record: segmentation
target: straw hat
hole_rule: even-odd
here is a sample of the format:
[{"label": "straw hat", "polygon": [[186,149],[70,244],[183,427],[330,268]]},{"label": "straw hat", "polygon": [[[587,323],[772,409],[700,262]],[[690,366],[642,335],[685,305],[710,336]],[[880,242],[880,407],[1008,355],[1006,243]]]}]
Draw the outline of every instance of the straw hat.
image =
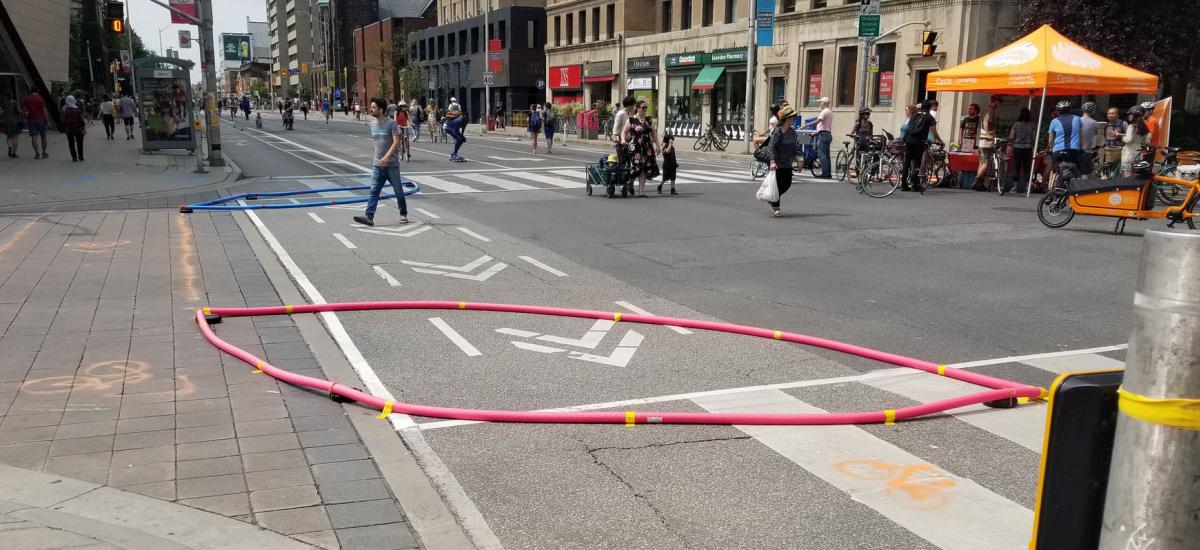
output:
[{"label": "straw hat", "polygon": [[789,118],[793,118],[797,116],[797,112],[789,104],[780,109],[778,114],[778,118],[781,122]]}]

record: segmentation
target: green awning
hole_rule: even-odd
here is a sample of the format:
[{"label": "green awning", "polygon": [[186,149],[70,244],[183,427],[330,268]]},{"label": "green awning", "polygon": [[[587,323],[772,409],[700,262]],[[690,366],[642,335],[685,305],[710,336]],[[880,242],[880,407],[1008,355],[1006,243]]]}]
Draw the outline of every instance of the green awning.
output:
[{"label": "green awning", "polygon": [[725,67],[721,66],[705,66],[697,76],[691,86],[691,89],[713,89],[716,83],[723,73]]}]

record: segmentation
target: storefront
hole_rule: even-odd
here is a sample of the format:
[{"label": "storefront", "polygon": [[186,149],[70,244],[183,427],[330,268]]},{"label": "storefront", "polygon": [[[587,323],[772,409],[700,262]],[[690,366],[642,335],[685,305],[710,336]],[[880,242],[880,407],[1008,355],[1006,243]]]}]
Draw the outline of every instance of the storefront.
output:
[{"label": "storefront", "polygon": [[627,72],[626,89],[636,100],[648,102],[648,114],[652,117],[657,117],[658,107],[658,81],[659,59],[656,55],[629,59],[627,63]]},{"label": "storefront", "polygon": [[577,64],[571,65],[553,66],[549,68],[547,83],[552,95],[552,102],[558,104],[583,103],[582,74],[582,65]]},{"label": "storefront", "polygon": [[585,87],[586,104],[588,108],[599,100],[610,104],[613,100],[613,83],[616,78],[613,69],[613,61],[596,61],[583,63],[582,79]]},{"label": "storefront", "polygon": [[707,62],[709,56],[702,52],[666,55],[665,63],[667,75],[666,97],[665,130],[677,136],[698,137],[702,130],[702,107],[704,92],[702,88],[695,88],[693,85]]},{"label": "storefront", "polygon": [[709,122],[715,127],[721,128],[734,139],[741,139],[741,135],[744,130],[745,117],[746,65],[747,53],[745,47],[736,49],[716,50],[710,54],[709,65],[701,72],[702,77],[706,71],[713,75],[711,83],[712,96]]}]

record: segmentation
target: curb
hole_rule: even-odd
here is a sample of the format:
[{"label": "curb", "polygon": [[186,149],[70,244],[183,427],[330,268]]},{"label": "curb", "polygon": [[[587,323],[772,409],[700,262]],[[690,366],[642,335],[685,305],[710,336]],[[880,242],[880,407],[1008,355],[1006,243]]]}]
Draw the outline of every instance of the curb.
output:
[{"label": "curb", "polygon": [[214,548],[260,550],[264,548],[307,549],[311,546],[254,525],[208,512],[92,483],[6,465],[0,466],[0,517],[22,521],[99,540],[121,548],[152,548],[169,549]]}]

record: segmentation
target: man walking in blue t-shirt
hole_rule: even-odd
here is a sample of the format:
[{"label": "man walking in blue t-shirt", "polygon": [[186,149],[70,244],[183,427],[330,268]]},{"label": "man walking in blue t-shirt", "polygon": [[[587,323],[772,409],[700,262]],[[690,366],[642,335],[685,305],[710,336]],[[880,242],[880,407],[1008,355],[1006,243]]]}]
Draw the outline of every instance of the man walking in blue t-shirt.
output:
[{"label": "man walking in blue t-shirt", "polygon": [[1082,122],[1079,117],[1071,113],[1071,103],[1068,99],[1058,102],[1055,109],[1055,117],[1051,122],[1049,128],[1049,141],[1052,145],[1052,158],[1056,171],[1061,163],[1070,163],[1077,167],[1080,161],[1081,147]]},{"label": "man walking in blue t-shirt", "polygon": [[376,98],[371,100],[369,109],[373,119],[370,126],[372,140],[374,144],[372,185],[364,216],[354,216],[354,221],[367,226],[374,226],[373,219],[383,187],[390,183],[397,198],[400,214],[399,224],[408,223],[406,202],[402,186],[397,154],[402,142],[402,131],[393,118],[387,116],[387,101]]}]

